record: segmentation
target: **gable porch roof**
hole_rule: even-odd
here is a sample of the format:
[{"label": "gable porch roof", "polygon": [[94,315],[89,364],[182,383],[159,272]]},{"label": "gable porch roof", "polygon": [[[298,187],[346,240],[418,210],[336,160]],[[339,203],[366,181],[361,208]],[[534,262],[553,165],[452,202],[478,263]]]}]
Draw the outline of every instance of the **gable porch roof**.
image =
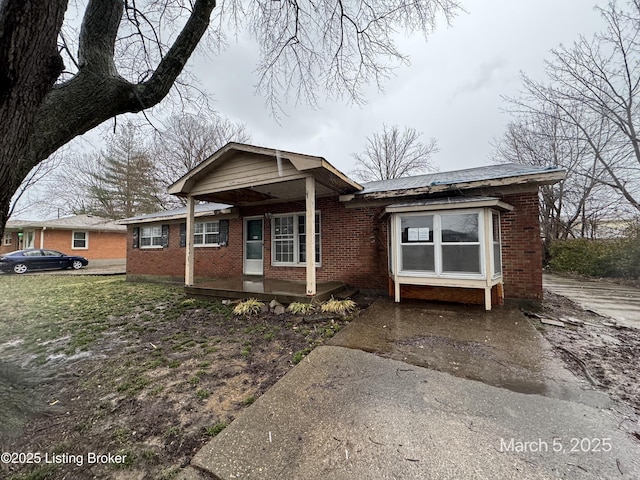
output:
[{"label": "gable porch roof", "polygon": [[169,187],[169,193],[180,197],[193,197],[194,199],[240,206],[249,204],[278,202],[305,199],[305,179],[311,177],[316,181],[316,196],[339,195],[360,192],[363,187],[332,166],[327,160],[321,157],[232,142],[224,146]]}]

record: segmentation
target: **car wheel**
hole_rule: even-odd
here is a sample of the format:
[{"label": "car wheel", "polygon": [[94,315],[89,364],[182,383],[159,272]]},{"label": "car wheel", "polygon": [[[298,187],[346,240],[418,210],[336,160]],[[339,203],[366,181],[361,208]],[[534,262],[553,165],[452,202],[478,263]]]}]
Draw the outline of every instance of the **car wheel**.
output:
[{"label": "car wheel", "polygon": [[72,268],[76,270],[78,270],[82,268],[83,266],[82,262],[79,260],[74,260],[72,263]]},{"label": "car wheel", "polygon": [[22,263],[19,263],[13,266],[13,272],[17,274],[22,274],[26,273],[28,269],[27,265],[26,265]]}]

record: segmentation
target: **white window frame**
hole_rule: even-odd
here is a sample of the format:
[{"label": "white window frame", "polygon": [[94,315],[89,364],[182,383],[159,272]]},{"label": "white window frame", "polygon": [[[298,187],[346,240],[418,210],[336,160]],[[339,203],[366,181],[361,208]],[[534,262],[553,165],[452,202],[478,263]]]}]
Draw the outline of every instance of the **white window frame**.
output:
[{"label": "white window frame", "polygon": [[[71,244],[71,249],[74,250],[88,250],[89,246],[89,232],[87,231],[72,231]],[[76,234],[84,234],[84,238],[82,239],[84,242],[84,246],[79,247],[75,245],[76,241],[76,237],[75,239]]]},{"label": "white window frame", "polygon": [[[483,209],[461,209],[459,210],[437,210],[421,212],[414,212],[398,213],[397,230],[396,234],[399,241],[399,275],[411,277],[449,278],[452,279],[486,279],[486,268],[484,251],[486,238],[484,232]],[[410,245],[423,244],[414,242],[408,243],[402,243],[402,218],[407,218],[414,216],[433,216],[434,271],[418,270],[404,270],[402,263],[402,245]],[[443,245],[478,245],[480,268],[480,273],[462,272],[447,272],[443,271]],[[478,221],[478,242],[442,242],[442,234],[441,221],[443,216],[452,215],[462,215],[465,214],[473,214],[477,215]]]},{"label": "white window frame", "polygon": [[[194,247],[216,247],[220,246],[219,240],[220,236],[220,226],[219,221],[200,222],[196,222],[194,225]],[[216,235],[218,241],[212,242],[207,242],[207,236],[211,235]]]},{"label": "white window frame", "polygon": [[[502,268],[503,264],[502,253],[502,243],[501,220],[500,212],[493,210],[490,211],[491,225],[491,258],[493,274],[492,279],[496,279],[502,277]],[[497,241],[493,234],[493,224],[494,218],[497,218],[498,233],[498,237]],[[495,256],[495,247],[498,246],[499,262],[499,268],[496,269]]]},{"label": "white window frame", "polygon": [[[305,212],[294,212],[290,213],[273,215],[271,221],[271,261],[272,266],[285,266],[306,267],[306,262],[300,262],[300,247],[301,243],[300,239],[303,234],[306,240],[306,233],[299,233],[299,217],[305,218]],[[276,260],[276,242],[283,239],[279,238],[277,239],[275,233],[275,223],[278,218],[292,217],[293,225],[293,231],[291,240],[293,241],[293,262],[284,262]],[[322,263],[321,243],[321,215],[319,210],[314,213],[318,218],[315,235],[318,240],[316,243],[316,251],[319,261],[314,262],[316,267],[320,267]]]},{"label": "white window frame", "polygon": [[[142,249],[162,249],[162,225],[151,225],[149,226],[141,226],[139,232],[139,247]],[[150,238],[150,245],[143,245],[143,239]],[[152,232],[145,235],[145,230]]]},{"label": "white window frame", "polygon": [[12,246],[13,232],[6,232],[4,233],[3,242],[3,246]]}]

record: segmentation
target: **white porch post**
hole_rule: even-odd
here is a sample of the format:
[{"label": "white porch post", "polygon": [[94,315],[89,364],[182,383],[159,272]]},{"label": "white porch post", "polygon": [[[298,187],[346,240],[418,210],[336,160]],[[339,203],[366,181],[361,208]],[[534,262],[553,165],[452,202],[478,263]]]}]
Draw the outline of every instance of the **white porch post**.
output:
[{"label": "white porch post", "polygon": [[394,290],[394,301],[398,304],[401,300],[401,291],[400,276],[399,272],[400,268],[400,239],[398,235],[398,222],[400,221],[397,214],[392,214],[391,221],[391,232],[388,233],[391,235],[391,251],[390,253],[393,257],[393,268]]},{"label": "white porch post", "polygon": [[306,206],[305,221],[306,255],[306,296],[314,296],[316,293],[316,278],[315,259],[316,255],[315,242],[315,178],[311,177],[306,177],[305,184]]},{"label": "white porch post", "polygon": [[484,223],[483,230],[483,236],[485,264],[485,310],[489,311],[492,307],[491,302],[491,295],[493,274],[492,249],[493,246],[492,241],[492,227],[491,210],[484,208],[481,217]]},{"label": "white porch post", "polygon": [[194,284],[194,246],[193,242],[194,236],[194,214],[195,210],[194,206],[195,202],[192,196],[188,196],[187,199],[186,228],[186,247],[185,270],[185,285],[190,286]]}]

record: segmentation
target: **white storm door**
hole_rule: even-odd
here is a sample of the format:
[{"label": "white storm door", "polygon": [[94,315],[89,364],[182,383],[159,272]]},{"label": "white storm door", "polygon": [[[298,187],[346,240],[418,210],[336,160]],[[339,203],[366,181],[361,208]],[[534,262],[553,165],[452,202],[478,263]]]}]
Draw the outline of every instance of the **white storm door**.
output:
[{"label": "white storm door", "polygon": [[246,218],[244,224],[244,274],[249,275],[263,275],[263,218]]}]

